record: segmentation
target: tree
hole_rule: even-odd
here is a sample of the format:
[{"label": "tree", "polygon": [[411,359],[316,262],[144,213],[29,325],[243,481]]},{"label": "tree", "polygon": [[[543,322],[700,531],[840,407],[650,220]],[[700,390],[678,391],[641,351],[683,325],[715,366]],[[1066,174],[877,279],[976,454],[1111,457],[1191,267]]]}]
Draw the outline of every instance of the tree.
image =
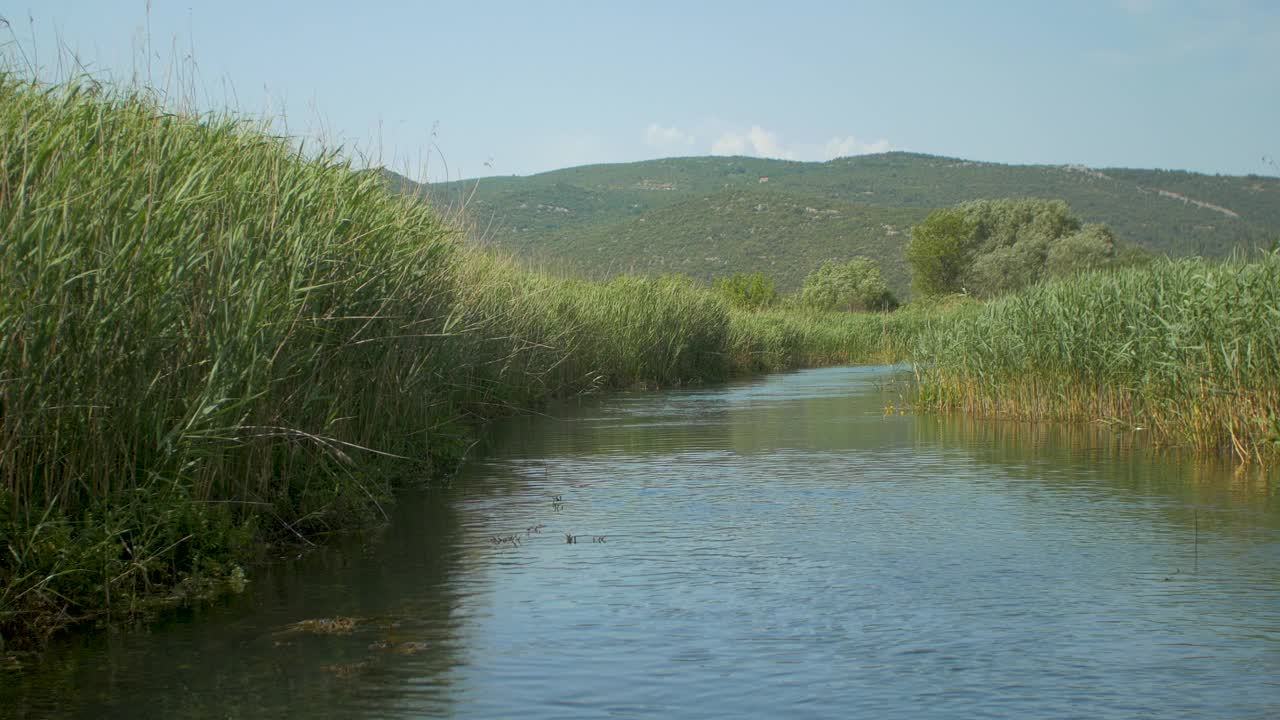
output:
[{"label": "tree", "polygon": [[1063,276],[1082,270],[1099,268],[1111,264],[1116,258],[1114,235],[1107,226],[1099,224],[1090,224],[1085,226],[1078,232],[1057,242],[1050,250],[1046,263],[1047,272],[1053,276]]},{"label": "tree", "polygon": [[732,306],[750,310],[755,310],[770,307],[779,300],[775,282],[761,272],[751,273],[737,273],[727,278],[722,278],[714,282],[714,289],[728,300]]},{"label": "tree", "polygon": [[1035,283],[1049,275],[1063,275],[1080,269],[1106,266],[1114,260],[1114,238],[1104,225],[1083,226],[1063,201],[1039,199],[974,200],[932,213],[914,229],[905,255],[911,267],[913,287],[921,295],[932,295],[965,292],[981,297],[990,297]]},{"label": "tree", "polygon": [[906,258],[912,270],[912,287],[918,293],[924,295],[940,295],[961,291],[962,276],[970,260],[975,242],[976,222],[969,219],[962,208],[934,210],[920,225],[915,226],[911,232],[911,240],[906,250]]},{"label": "tree", "polygon": [[859,256],[845,263],[827,262],[812,273],[805,279],[799,298],[801,304],[807,307],[824,310],[869,311],[891,310],[897,307],[898,301],[889,290],[878,265],[868,258]]}]

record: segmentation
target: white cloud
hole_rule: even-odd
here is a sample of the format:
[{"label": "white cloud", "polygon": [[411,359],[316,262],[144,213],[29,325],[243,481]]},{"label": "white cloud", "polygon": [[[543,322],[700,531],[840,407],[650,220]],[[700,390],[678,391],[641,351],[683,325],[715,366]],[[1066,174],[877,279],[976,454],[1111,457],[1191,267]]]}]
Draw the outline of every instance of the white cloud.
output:
[{"label": "white cloud", "polygon": [[881,153],[888,151],[892,147],[887,139],[882,138],[869,142],[865,142],[852,135],[842,137],[835,137],[828,140],[824,148],[822,160],[830,160],[835,158],[855,155]]},{"label": "white cloud", "polygon": [[711,154],[716,155],[741,155],[746,154],[746,136],[731,132],[726,132],[713,143],[711,149]]},{"label": "white cloud", "polygon": [[666,152],[681,148],[692,146],[695,142],[695,137],[674,126],[670,127],[665,127],[652,122],[645,130],[644,136],[646,144],[655,149]]},{"label": "white cloud", "polygon": [[833,137],[824,143],[783,143],[777,134],[754,124],[746,131],[730,130],[721,133],[711,146],[711,155],[740,155],[793,160],[813,160],[824,161],[847,156],[887,152],[893,147],[887,139],[882,138],[871,141],[862,140],[852,135]]},{"label": "white cloud", "polygon": [[749,130],[744,133],[729,131],[722,134],[712,145],[711,155],[749,155],[763,157],[785,159],[795,159],[795,153],[782,147],[776,134],[754,124]]}]

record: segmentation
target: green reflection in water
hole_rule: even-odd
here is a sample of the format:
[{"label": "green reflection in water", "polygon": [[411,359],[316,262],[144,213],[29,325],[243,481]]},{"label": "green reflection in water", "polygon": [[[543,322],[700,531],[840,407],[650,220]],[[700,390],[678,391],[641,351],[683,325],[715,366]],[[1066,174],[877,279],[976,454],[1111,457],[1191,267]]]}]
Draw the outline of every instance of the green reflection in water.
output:
[{"label": "green reflection in water", "polygon": [[[452,576],[466,560],[458,542],[461,535],[453,503],[438,493],[407,494],[395,507],[392,530],[352,539],[296,559],[256,569],[247,592],[212,606],[174,613],[160,622],[119,632],[90,632],[71,637],[54,647],[38,665],[0,676],[0,716],[29,717],[137,718],[348,717],[394,705],[408,694],[443,709],[449,706],[449,673],[459,664],[459,606],[466,601],[453,591]],[[297,623],[337,618],[340,632],[297,631]]]},{"label": "green reflection in water", "polygon": [[[899,372],[852,368],[780,376],[718,387],[617,395],[551,407],[543,416],[517,417],[494,426],[486,447],[451,488],[404,495],[386,532],[258,571],[247,594],[124,635],[85,634],[57,648],[40,667],[0,677],[0,713],[19,717],[563,716],[553,701],[569,690],[589,694],[601,686],[576,683],[596,665],[642,663],[649,655],[612,653],[613,646],[646,649],[660,658],[673,643],[685,673],[659,676],[672,688],[720,659],[740,675],[768,676],[779,665],[742,649],[740,633],[754,628],[757,642],[776,643],[799,674],[821,674],[825,666],[804,666],[816,652],[834,663],[873,657],[863,672],[943,662],[948,643],[987,653],[993,666],[1017,652],[979,632],[1035,647],[1045,644],[1045,626],[1058,621],[1059,639],[1089,630],[1061,618],[1089,617],[1096,597],[1112,602],[1112,618],[1140,621],[1144,603],[1160,603],[1162,625],[1179,628],[1185,606],[1206,594],[1264,589],[1221,607],[1216,628],[1237,625],[1246,636],[1212,648],[1226,663],[1231,643],[1261,648],[1259,663],[1276,665],[1252,618],[1273,618],[1265,587],[1274,587],[1276,530],[1280,527],[1276,474],[1190,458],[1146,447],[1142,434],[1089,426],[992,422],[956,416],[912,415]],[[355,620],[348,632],[320,634],[287,631],[294,623],[322,618]],[[699,640],[695,632],[720,632],[725,641],[679,645],[681,635],[646,644],[662,622]],[[953,592],[962,603],[1017,598],[1018,607],[950,615],[969,606],[936,599]],[[564,531],[609,535],[609,544],[565,547],[555,534]],[[902,681],[891,674],[855,687],[850,699]],[[1141,653],[1106,648],[1114,660],[1146,670]],[[805,643],[771,633],[783,618],[805,634]],[[590,637],[566,661],[559,645],[566,635]],[[731,623],[717,625],[716,603],[735,601]],[[1164,580],[1203,572],[1172,595]],[[540,699],[516,709],[500,704],[505,696]],[[1009,630],[1010,619],[1030,615],[1033,627]],[[1147,554],[1138,563],[1126,556],[1125,543]],[[583,711],[603,715],[609,697]],[[498,535],[518,538],[506,546],[490,542]],[[1088,593],[1058,583],[1086,583]]]}]

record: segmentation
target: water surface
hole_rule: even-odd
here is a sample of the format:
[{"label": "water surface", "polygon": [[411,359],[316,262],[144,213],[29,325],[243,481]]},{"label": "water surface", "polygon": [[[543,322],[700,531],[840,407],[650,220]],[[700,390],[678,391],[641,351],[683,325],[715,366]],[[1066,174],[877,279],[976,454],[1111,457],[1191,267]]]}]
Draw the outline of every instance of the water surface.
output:
[{"label": "water surface", "polygon": [[[609,396],[498,424],[486,449],[449,488],[406,495],[383,534],[261,571],[243,596],[132,633],[81,636],[63,644],[38,668],[0,678],[0,712],[21,717],[450,717],[473,718],[729,717],[1280,718],[1280,504],[1276,477],[1145,451],[1140,433],[898,414],[903,401],[893,368],[840,368],[781,375],[721,387]],[[300,620],[351,619],[337,634],[312,632]]]}]

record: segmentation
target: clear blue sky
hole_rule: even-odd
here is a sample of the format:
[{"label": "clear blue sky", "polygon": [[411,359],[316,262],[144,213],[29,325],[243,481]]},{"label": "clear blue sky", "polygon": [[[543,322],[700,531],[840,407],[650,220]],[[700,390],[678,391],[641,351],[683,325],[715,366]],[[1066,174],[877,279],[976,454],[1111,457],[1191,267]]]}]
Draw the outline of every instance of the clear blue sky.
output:
[{"label": "clear blue sky", "polygon": [[1215,173],[1280,173],[1261,157],[1280,155],[1280,2],[1137,0],[986,2],[509,2],[311,2],[153,0],[149,14],[144,1],[0,0],[0,12],[13,26],[0,37],[18,42],[48,74],[57,72],[59,47],[74,51],[87,66],[120,79],[146,70],[146,39],[150,37],[152,83],[196,60],[202,104],[253,114],[285,113],[292,134],[321,134],[423,177],[462,176],[525,174],[586,163],[627,161],[674,155],[747,154],[813,160],[890,148],[1001,162],[1173,168]]}]

